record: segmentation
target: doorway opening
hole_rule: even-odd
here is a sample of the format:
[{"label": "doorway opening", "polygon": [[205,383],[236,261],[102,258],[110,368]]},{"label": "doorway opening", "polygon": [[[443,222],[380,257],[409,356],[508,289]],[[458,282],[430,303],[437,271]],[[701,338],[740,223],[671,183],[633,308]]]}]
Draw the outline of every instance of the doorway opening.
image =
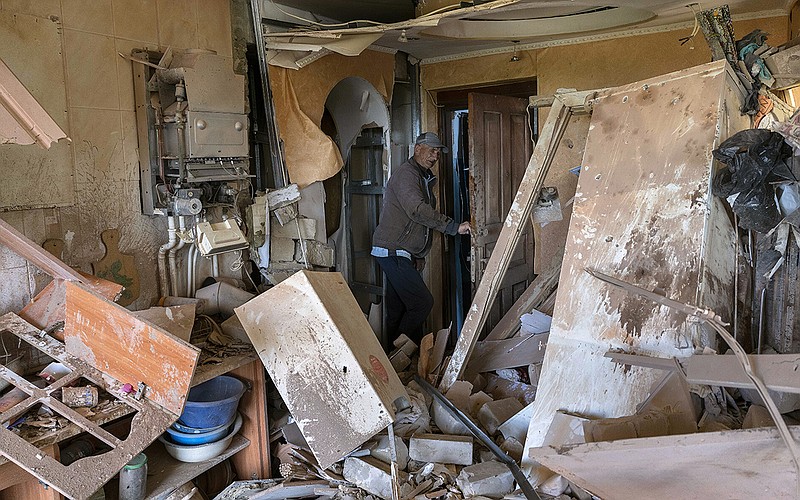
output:
[{"label": "doorway opening", "polygon": [[[439,91],[437,97],[440,108],[443,139],[452,152],[443,159],[443,204],[455,220],[471,220],[475,231],[471,237],[456,238],[454,246],[445,252],[445,269],[451,271],[443,278],[453,292],[447,295],[447,307],[457,332],[461,331],[465,317],[487,261],[523,176],[538,133],[538,115],[534,109],[527,113],[528,98],[536,94],[536,80],[476,88]],[[515,253],[481,336],[486,336],[533,279],[533,233],[527,228]]]}]

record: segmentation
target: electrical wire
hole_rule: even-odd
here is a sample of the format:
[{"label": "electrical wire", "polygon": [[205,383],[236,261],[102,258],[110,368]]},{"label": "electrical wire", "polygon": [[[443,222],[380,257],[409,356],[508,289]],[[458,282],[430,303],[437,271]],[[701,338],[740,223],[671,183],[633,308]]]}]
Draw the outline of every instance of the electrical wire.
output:
[{"label": "electrical wire", "polygon": [[681,45],[685,44],[694,38],[698,33],[700,29],[699,22],[697,18],[698,11],[695,10],[695,4],[699,9],[700,5],[699,3],[691,3],[686,6],[692,11],[694,19],[694,26],[692,31],[690,35],[686,37],[680,38]]},{"label": "electrical wire", "polygon": [[446,105],[441,105],[437,103],[432,94],[428,89],[424,89],[431,101],[434,106],[438,108],[444,108],[445,106]]}]

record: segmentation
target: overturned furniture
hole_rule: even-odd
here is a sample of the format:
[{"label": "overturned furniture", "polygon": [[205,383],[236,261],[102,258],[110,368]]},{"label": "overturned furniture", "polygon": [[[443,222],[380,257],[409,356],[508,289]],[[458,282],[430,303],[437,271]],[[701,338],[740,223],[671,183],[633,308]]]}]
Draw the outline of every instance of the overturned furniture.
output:
[{"label": "overturned furniture", "polygon": [[[65,366],[70,372],[44,388],[40,388],[5,366],[0,366],[0,377],[25,393],[26,397],[0,414],[0,454],[70,498],[86,498],[100,488],[136,455],[142,451],[176,420],[182,411],[199,355],[199,350],[106,299],[118,295],[121,287],[103,280],[82,276],[43,250],[4,222],[0,221],[0,242],[55,278],[31,304],[20,312],[28,321],[12,313],[0,317],[0,335],[12,335]],[[94,436],[111,451],[78,460],[69,465],[64,465],[18,435],[8,427],[33,409],[44,407],[69,420],[73,426]],[[60,389],[82,379],[96,385],[112,397],[115,410],[110,413],[118,417],[135,412],[128,435],[124,440],[100,426],[104,420],[91,419],[64,404],[57,396]],[[48,333],[63,328],[64,345]],[[135,391],[125,390],[126,384]]]},{"label": "overturned furniture", "polygon": [[402,406],[408,402],[408,395],[341,274],[337,273],[301,271],[236,309],[236,314],[321,467],[326,469],[393,422],[396,404]]}]

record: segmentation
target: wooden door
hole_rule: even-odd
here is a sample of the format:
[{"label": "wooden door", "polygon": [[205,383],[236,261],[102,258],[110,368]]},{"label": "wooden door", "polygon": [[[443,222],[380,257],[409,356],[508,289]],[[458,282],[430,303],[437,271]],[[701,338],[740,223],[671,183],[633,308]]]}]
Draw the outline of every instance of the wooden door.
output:
[{"label": "wooden door", "polygon": [[[471,278],[474,291],[483,276],[483,271],[497,240],[532,153],[532,146],[527,108],[528,100],[504,96],[470,93],[468,98],[470,151],[470,213],[473,232],[471,240]],[[526,224],[493,305],[485,326],[485,331],[490,331],[523,292],[533,278],[533,237],[530,224]]]}]

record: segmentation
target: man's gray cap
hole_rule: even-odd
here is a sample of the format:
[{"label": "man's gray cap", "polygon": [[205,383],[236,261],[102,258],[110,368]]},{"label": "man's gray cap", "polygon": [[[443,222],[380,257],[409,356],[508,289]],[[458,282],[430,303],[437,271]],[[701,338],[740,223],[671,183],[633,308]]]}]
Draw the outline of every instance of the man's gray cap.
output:
[{"label": "man's gray cap", "polygon": [[423,144],[428,146],[434,148],[440,149],[443,153],[448,153],[449,149],[441,142],[437,134],[430,132],[425,132],[418,136],[415,142],[415,145]]}]

